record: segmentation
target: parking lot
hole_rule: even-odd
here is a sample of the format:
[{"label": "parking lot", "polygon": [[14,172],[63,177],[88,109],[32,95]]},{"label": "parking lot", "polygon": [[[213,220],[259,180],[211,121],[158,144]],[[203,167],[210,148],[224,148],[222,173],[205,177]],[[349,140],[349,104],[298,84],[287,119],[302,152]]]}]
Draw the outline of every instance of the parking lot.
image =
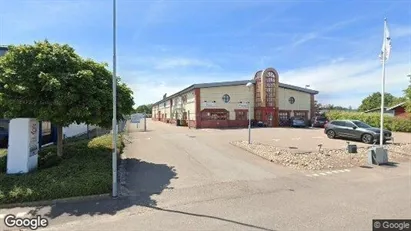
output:
[{"label": "parking lot", "polygon": [[[371,146],[362,142],[339,139],[329,139],[324,133],[324,129],[318,128],[290,128],[283,127],[279,128],[251,128],[251,138],[252,142],[255,142],[273,145],[282,148],[288,148],[292,151],[297,152],[309,152],[318,150],[320,144],[325,149],[345,149],[348,141],[351,144],[355,144],[359,147],[366,147]],[[223,130],[217,129],[199,129],[197,133],[207,133],[207,134],[217,138],[216,140],[232,141],[241,140],[248,140],[248,129],[227,129]],[[393,135],[395,143],[411,143],[411,133],[398,133],[394,132]],[[386,144],[390,146],[390,143]]]}]

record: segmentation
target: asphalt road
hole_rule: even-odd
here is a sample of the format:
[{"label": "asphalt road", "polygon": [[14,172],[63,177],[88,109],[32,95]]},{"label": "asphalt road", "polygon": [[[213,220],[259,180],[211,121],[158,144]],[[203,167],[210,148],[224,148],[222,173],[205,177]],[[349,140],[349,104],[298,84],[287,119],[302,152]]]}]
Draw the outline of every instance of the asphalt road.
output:
[{"label": "asphalt road", "polygon": [[309,177],[304,173],[278,166],[256,156],[232,146],[228,142],[232,137],[222,135],[219,131],[190,130],[160,123],[148,122],[149,131],[144,133],[132,128],[130,135],[131,142],[126,149],[128,174],[126,187],[129,197],[115,200],[103,200],[78,203],[62,204],[37,208],[19,208],[12,210],[0,210],[0,213],[21,213],[25,211],[49,217],[51,226],[43,230],[200,230],[372,230],[372,219],[381,218],[411,218],[411,163],[401,163],[396,167],[355,168],[336,173]]}]

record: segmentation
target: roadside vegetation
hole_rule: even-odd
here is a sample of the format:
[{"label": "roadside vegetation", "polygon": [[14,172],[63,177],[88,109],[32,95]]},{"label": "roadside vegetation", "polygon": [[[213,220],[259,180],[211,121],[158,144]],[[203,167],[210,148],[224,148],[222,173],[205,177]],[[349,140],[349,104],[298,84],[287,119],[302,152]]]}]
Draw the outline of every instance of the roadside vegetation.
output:
[{"label": "roadside vegetation", "polygon": [[[376,127],[380,127],[380,113],[366,113],[358,112],[336,111],[331,111],[326,113],[326,117],[330,120],[348,119],[355,120],[360,120],[372,126]],[[398,117],[390,116],[384,116],[384,128],[396,132],[411,132],[411,116]]]},{"label": "roadside vegetation", "polygon": [[[112,182],[112,135],[105,135],[89,140],[74,140],[65,144],[64,155],[61,157],[57,155],[57,148],[55,145],[43,148],[39,153],[39,158],[38,169],[28,174],[20,175],[7,175],[6,170],[7,156],[5,151],[0,152],[0,204],[4,204],[48,200],[71,197],[110,193],[112,188],[111,182]],[[121,134],[117,143],[120,153],[121,153],[124,147]]]}]

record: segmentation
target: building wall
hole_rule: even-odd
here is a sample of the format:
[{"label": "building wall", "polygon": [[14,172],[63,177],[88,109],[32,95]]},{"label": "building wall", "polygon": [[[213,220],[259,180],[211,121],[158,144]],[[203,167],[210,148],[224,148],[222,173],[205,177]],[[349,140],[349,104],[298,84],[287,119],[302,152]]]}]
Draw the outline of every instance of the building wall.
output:
[{"label": "building wall", "polygon": [[[229,113],[229,120],[235,120],[236,118],[235,110],[240,109],[244,110],[248,110],[248,106],[247,102],[251,102],[251,108],[254,108],[254,86],[252,86],[250,90],[245,86],[225,86],[221,87],[204,88],[200,89],[200,110],[209,109],[226,109]],[[227,103],[224,102],[222,98],[227,93],[230,97],[230,101]],[[251,118],[254,119],[254,110],[251,110]]]},{"label": "building wall", "polygon": [[406,112],[404,107],[400,107],[402,106],[395,108],[395,114],[394,112],[395,116],[399,116],[405,113]]},{"label": "building wall", "polygon": [[[294,116],[296,110],[297,111],[307,111],[308,113],[308,117],[310,117],[311,113],[312,101],[311,94],[283,88],[279,88],[279,110],[282,111],[290,111],[290,116]],[[295,101],[292,105],[289,101],[290,97],[294,97]]]}]

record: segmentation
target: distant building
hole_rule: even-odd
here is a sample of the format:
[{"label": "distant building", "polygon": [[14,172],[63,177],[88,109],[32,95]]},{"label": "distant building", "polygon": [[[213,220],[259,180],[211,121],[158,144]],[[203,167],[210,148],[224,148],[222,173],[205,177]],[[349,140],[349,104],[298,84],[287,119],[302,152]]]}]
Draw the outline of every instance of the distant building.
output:
[{"label": "distant building", "polygon": [[[236,81],[194,84],[153,104],[152,113],[153,120],[161,121],[169,123],[180,123],[180,125],[198,128],[211,128],[244,127],[248,126],[248,108],[251,107],[250,118],[257,122],[261,122],[270,127],[286,126],[292,116],[298,116],[310,119],[315,115],[315,103],[314,96],[319,92],[311,89],[280,83],[278,72],[272,68],[268,68],[263,71],[258,71],[255,75],[253,79]],[[252,85],[247,87],[248,82]]]},{"label": "distant building", "polygon": [[[411,113],[407,113],[405,109],[405,102],[401,102],[403,103],[400,103],[391,107],[385,107],[384,110],[384,114],[391,116],[401,117],[406,116]],[[365,111],[364,113],[373,113],[380,112],[381,109],[379,108],[376,108]]]},{"label": "distant building", "polygon": [[0,46],[0,56],[3,56],[8,50],[8,48],[4,46]]}]

